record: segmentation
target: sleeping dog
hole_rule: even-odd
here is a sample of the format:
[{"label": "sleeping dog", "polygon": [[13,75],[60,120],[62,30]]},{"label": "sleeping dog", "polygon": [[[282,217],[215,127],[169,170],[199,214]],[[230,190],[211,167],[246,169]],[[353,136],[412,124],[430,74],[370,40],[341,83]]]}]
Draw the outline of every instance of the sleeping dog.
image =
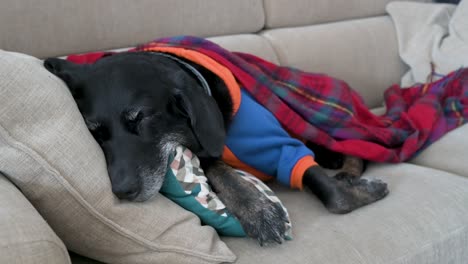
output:
[{"label": "sleeping dog", "polygon": [[[255,130],[258,138],[249,141],[261,143],[273,133],[274,140],[268,141],[261,148],[249,142],[246,152],[268,156],[266,166],[275,167],[270,174],[281,173],[276,159],[281,159],[281,166],[292,169],[296,153],[312,153],[301,141],[291,138],[281,127],[271,113],[258,104],[243,91],[241,104],[250,104],[250,112],[236,110],[236,104],[225,81],[203,66],[173,55],[149,52],[128,52],[105,57],[92,64],[80,65],[51,57],[44,62],[44,67],[67,84],[90,131],[103,150],[106,160],[113,193],[120,199],[142,202],[154,196],[159,190],[164,180],[168,159],[176,145],[184,145],[197,155],[209,181],[230,212],[238,218],[246,233],[261,243],[283,242],[285,216],[283,210],[259,193],[257,189],[239,177],[221,158],[225,145],[230,142],[230,137],[242,138]],[[346,213],[385,197],[388,192],[387,185],[380,181],[370,181],[356,177],[355,173],[344,171],[330,178],[319,165],[311,161],[310,165],[301,171],[300,182],[314,193],[331,213]],[[238,128],[238,122],[250,122],[251,127]],[[293,150],[281,156],[279,149]],[[328,160],[329,166],[339,163],[334,160]],[[233,131],[241,129],[237,136]]]}]

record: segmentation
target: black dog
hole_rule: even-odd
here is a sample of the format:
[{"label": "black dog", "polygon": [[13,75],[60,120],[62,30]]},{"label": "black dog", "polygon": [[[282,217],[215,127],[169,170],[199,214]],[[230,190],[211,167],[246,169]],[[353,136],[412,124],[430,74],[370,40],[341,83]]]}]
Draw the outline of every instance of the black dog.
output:
[{"label": "black dog", "polygon": [[[176,145],[184,145],[201,158],[202,166],[211,184],[229,210],[239,219],[247,234],[261,242],[281,242],[283,238],[285,217],[282,210],[258,192],[256,188],[240,179],[230,166],[226,165],[220,158],[223,150],[225,138],[232,114],[232,102],[224,82],[217,76],[201,66],[188,62],[203,77],[197,76],[184,64],[170,58],[153,54],[149,52],[132,52],[119,54],[104,58],[91,65],[79,65],[59,59],[50,58],[43,63],[48,70],[62,79],[68,86],[91,132],[104,151],[112,186],[112,191],[121,199],[144,201],[150,198],[158,192],[164,180],[168,158]],[[334,213],[345,213],[383,198],[388,192],[386,184],[380,181],[367,181],[345,172],[331,178],[318,166],[313,166],[304,173],[303,182],[322,202],[328,210]],[[211,96],[206,93],[201,78],[211,86]]]}]

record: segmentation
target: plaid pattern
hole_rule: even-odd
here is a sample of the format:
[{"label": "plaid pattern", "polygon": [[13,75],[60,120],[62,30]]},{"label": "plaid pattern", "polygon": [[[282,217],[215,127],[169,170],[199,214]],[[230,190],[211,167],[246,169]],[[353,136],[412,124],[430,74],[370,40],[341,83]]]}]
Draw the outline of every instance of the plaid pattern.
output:
[{"label": "plaid pattern", "polygon": [[[451,130],[466,123],[468,119],[468,68],[458,70],[433,83],[417,85],[404,89],[395,84],[387,89],[384,96],[388,112],[382,116],[377,116],[371,113],[360,96],[343,81],[322,74],[308,73],[292,68],[278,66],[252,55],[228,51],[205,39],[188,36],[164,38],[139,46],[131,51],[150,51],[158,47],[175,47],[197,51],[210,57],[230,70],[236,78],[240,85],[273,114],[287,131],[303,139],[326,147],[335,151],[377,162],[402,162],[411,158]],[[67,59],[79,63],[91,63],[103,56],[108,56],[112,53],[99,52],[82,55],[72,55]]]}]

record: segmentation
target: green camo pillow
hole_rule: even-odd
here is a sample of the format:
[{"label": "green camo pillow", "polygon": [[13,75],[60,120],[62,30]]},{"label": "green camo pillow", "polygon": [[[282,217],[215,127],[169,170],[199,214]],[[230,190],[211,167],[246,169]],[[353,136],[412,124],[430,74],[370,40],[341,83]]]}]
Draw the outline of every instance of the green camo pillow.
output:
[{"label": "green camo pillow", "polygon": [[[212,226],[221,235],[242,237],[246,235],[238,220],[231,214],[227,210],[223,203],[212,190],[200,166],[199,159],[188,149],[182,146],[178,146],[170,162],[165,181],[160,191],[162,194],[185,209],[192,212],[198,216],[203,224]],[[288,220],[285,236],[288,240],[292,238],[291,233],[291,222],[286,209],[271,189],[255,177],[245,172],[237,170],[240,177],[253,184],[272,201],[281,205],[285,212]]]}]

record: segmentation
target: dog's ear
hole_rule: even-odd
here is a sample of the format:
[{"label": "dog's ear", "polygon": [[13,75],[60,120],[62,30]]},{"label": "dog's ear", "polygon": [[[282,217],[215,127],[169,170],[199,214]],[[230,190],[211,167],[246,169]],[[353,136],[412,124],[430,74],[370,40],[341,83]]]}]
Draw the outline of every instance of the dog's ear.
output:
[{"label": "dog's ear", "polygon": [[49,58],[44,61],[44,66],[47,70],[61,79],[66,83],[72,93],[75,94],[75,90],[80,79],[83,71],[85,67],[81,65],[73,63],[69,61],[61,59],[55,58]]},{"label": "dog's ear", "polygon": [[187,115],[189,117],[192,129],[200,144],[205,151],[197,154],[199,157],[220,157],[223,151],[225,140],[225,130],[223,118],[216,101],[210,96],[203,94],[198,94],[190,90],[187,94],[179,94],[177,99],[179,106]]}]

